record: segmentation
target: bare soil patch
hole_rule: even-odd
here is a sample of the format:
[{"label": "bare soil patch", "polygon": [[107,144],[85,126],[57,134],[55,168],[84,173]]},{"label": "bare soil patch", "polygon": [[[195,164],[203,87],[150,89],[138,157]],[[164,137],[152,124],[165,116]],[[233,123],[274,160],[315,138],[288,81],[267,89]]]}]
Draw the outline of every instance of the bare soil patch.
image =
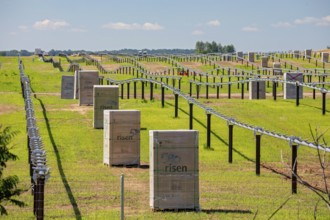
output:
[{"label": "bare soil patch", "polygon": [[170,67],[161,64],[159,63],[147,63],[143,65],[145,66],[145,67],[152,72],[161,72],[168,69]]},{"label": "bare soil patch", "polygon": [[189,68],[198,70],[202,71],[202,68],[201,68],[204,64],[197,62],[181,62],[182,65]]},{"label": "bare soil patch", "polygon": [[118,69],[118,68],[122,66],[119,64],[102,64],[102,65],[106,70],[111,71]]},{"label": "bare soil patch", "polygon": [[6,105],[0,104],[0,115],[3,114],[14,112],[21,110],[21,109],[14,105]]},{"label": "bare soil patch", "polygon": [[47,111],[68,111],[75,112],[79,113],[83,115],[86,115],[88,111],[90,111],[92,108],[92,106],[79,106],[79,104],[72,104],[68,106],[70,107],[68,108],[59,108],[61,109],[57,108],[47,108]]}]

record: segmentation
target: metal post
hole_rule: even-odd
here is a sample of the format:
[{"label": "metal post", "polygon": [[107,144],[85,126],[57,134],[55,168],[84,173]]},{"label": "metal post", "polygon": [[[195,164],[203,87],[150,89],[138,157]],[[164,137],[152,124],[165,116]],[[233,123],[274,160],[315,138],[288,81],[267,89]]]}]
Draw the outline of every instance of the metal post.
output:
[{"label": "metal post", "polygon": [[241,86],[241,99],[244,99],[244,81]]},{"label": "metal post", "polygon": [[190,82],[189,92],[190,98],[192,95],[192,82]]},{"label": "metal post", "polygon": [[142,80],[142,98],[144,101],[144,82]]},{"label": "metal post", "polygon": [[259,89],[260,85],[259,87],[259,81],[257,81],[257,100],[259,100]]},{"label": "metal post", "polygon": [[175,118],[179,117],[178,116],[178,94],[174,94],[175,96]]},{"label": "metal post", "polygon": [[326,111],[326,92],[322,90],[322,114],[325,115]]},{"label": "metal post", "polygon": [[127,99],[130,99],[130,83],[127,83]]},{"label": "metal post", "polygon": [[124,97],[124,90],[123,92],[124,88],[124,84],[121,84],[121,99],[125,98]]},{"label": "metal post", "polygon": [[217,99],[219,99],[219,86],[217,86],[216,89],[217,95]]},{"label": "metal post", "polygon": [[261,138],[261,134],[257,131],[255,131],[256,143],[256,175],[260,176],[258,175],[260,175],[260,152]]},{"label": "metal post", "polygon": [[273,98],[275,102],[277,99],[277,85],[275,84],[277,84],[274,80],[273,82],[273,87],[272,85],[273,89]]},{"label": "metal post", "polygon": [[120,192],[122,193],[120,193],[121,209],[121,220],[124,220],[124,174],[121,174],[120,179]]},{"label": "metal post", "polygon": [[210,148],[211,144],[211,114],[209,113],[207,113],[207,148]]},{"label": "metal post", "polygon": [[231,99],[231,83],[228,83],[228,99]]},{"label": "metal post", "polygon": [[39,190],[37,182],[33,182],[33,196],[34,200],[33,205],[33,209],[34,215],[37,215],[37,211],[38,205],[37,201],[39,200],[38,198],[39,192],[38,194]]},{"label": "metal post", "polygon": [[[134,90],[134,99],[136,99],[136,82],[135,80],[133,84]],[[134,71],[134,69],[132,70]],[[135,72],[133,72],[133,73],[134,73]]]},{"label": "metal post", "polygon": [[297,151],[298,145],[296,144],[292,144],[291,149],[292,147],[292,193],[295,194],[297,193]]},{"label": "metal post", "polygon": [[199,86],[200,85],[196,84],[196,89],[197,95],[197,99],[199,99]]},{"label": "metal post", "polygon": [[229,149],[228,154],[228,159],[229,163],[232,163],[232,156],[233,140],[233,124],[228,121],[229,135],[228,145]]},{"label": "metal post", "polygon": [[38,196],[37,197],[37,203],[36,216],[37,220],[43,220],[44,218],[44,188],[45,178],[44,176],[40,176],[37,180],[38,189],[40,189],[37,192]]},{"label": "metal post", "polygon": [[153,84],[154,83],[150,82],[150,100],[153,100]]},{"label": "metal post", "polygon": [[161,99],[162,104],[162,108],[164,108],[165,102],[164,101],[165,97],[164,92],[165,94],[165,87],[162,86],[161,89],[161,97],[162,101]]},{"label": "metal post", "polygon": [[296,106],[299,106],[299,85],[300,84],[296,83]]},{"label": "metal post", "polygon": [[209,85],[206,85],[206,99],[210,98],[208,97],[209,93],[208,95],[209,91]]},{"label": "metal post", "polygon": [[193,128],[193,103],[189,103],[189,129],[192,130]]}]

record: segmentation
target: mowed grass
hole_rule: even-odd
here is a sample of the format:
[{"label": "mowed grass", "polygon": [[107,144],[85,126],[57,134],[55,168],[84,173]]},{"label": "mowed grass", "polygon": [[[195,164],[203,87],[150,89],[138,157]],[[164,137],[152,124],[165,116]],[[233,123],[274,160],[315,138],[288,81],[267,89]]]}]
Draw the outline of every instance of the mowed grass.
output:
[{"label": "mowed grass", "polygon": [[[93,110],[91,106],[78,106],[78,100],[62,100],[59,95],[61,75],[68,75],[73,73],[61,73],[50,64],[34,61],[30,58],[24,58],[25,73],[30,76],[32,87],[37,96],[33,100],[37,121],[47,154],[47,163],[51,168],[51,176],[45,186],[45,219],[90,219],[118,219],[120,215],[120,193],[119,182],[120,174],[125,174],[125,215],[127,219],[254,219],[267,219],[290,196],[290,201],[275,215],[274,219],[312,219],[315,205],[319,197],[299,184],[297,195],[291,195],[291,181],[285,176],[290,174],[288,166],[291,162],[291,150],[288,142],[262,135],[261,152],[262,167],[260,176],[255,176],[255,139],[253,132],[234,126],[234,145],[233,164],[228,164],[228,128],[226,122],[213,116],[212,121],[211,149],[205,149],[206,141],[206,113],[194,105],[194,129],[199,131],[199,152],[200,198],[201,212],[153,212],[149,206],[149,169],[135,168],[108,167],[103,164],[103,129],[92,129]],[[222,97],[218,99],[199,99],[200,102],[211,107],[224,114],[244,122],[289,135],[293,135],[310,140],[309,124],[314,128],[326,129],[330,126],[329,109],[324,117],[320,111],[321,101],[319,97],[315,100],[309,97],[302,100],[300,106],[296,108],[294,100],[283,100],[279,98],[276,102],[269,98],[265,100],[229,99]],[[189,107],[188,102],[179,97],[179,117],[174,119],[174,106],[173,93],[166,90],[166,103],[163,109],[159,100],[160,87],[154,90],[156,100],[149,101],[149,87],[147,87],[144,101],[139,95],[137,99],[129,98],[120,99],[120,109],[136,109],[141,110],[141,164],[149,164],[149,130],[178,129],[189,129]],[[1,109],[8,105],[10,109],[1,111],[0,120],[4,125],[10,125],[21,133],[15,138],[13,152],[20,157],[20,161],[10,162],[5,175],[18,175],[21,180],[20,186],[28,189],[30,184],[27,159],[24,104],[19,88],[19,77],[13,75],[4,79],[13,83],[13,88],[6,87],[0,100]],[[302,146],[298,150],[298,173],[311,184],[322,188],[322,180],[315,150]],[[9,216],[3,219],[33,219],[33,203],[30,189],[19,198],[27,203],[27,207],[19,208],[8,205]],[[321,201],[317,208],[317,219],[328,219],[329,211]],[[9,63],[7,68],[18,74],[17,59],[0,58]],[[133,76],[113,74],[107,77],[129,78]],[[182,86],[185,91],[189,88],[188,80],[184,80]],[[330,108],[329,97],[327,97],[327,110]],[[324,137],[329,140],[329,133]],[[14,86],[17,79],[18,88]],[[137,91],[141,92],[139,83]],[[4,72],[4,66],[0,71]]]}]

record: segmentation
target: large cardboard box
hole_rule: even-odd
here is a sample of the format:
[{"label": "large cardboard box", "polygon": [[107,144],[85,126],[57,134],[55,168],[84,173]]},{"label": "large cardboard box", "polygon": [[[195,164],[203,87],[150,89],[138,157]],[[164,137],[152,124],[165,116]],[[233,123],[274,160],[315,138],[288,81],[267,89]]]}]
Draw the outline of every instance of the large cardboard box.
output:
[{"label": "large cardboard box", "polygon": [[79,105],[93,105],[93,89],[94,85],[98,85],[99,83],[99,76],[98,71],[90,70],[86,71],[79,71]]},{"label": "large cardboard box", "polygon": [[258,83],[259,85],[259,99],[266,99],[266,85],[265,81],[250,81],[249,84],[249,98],[250,100],[258,98],[257,95]]},{"label": "large cardboard box", "polygon": [[[284,99],[296,99],[296,85],[287,83],[284,83],[284,87],[283,91],[284,95]],[[297,73],[287,72],[289,73],[284,73],[284,75],[283,76],[285,81],[298,82],[303,82],[303,74],[301,73]],[[299,91],[299,98],[302,99],[303,97],[303,88],[304,87],[300,86]]]},{"label": "large cardboard box", "polygon": [[243,52],[237,52],[237,60],[239,61],[243,60]]},{"label": "large cardboard box", "polygon": [[95,128],[103,128],[104,124],[104,115],[103,111],[105,110],[116,109],[114,110],[119,109],[119,87],[117,86],[103,85],[94,85],[93,92],[93,105],[94,103],[93,126]]},{"label": "large cardboard box", "polygon": [[254,62],[254,57],[255,53],[253,52],[248,52],[248,61],[250,62]]},{"label": "large cardboard box", "polygon": [[63,75],[62,77],[61,84],[61,99],[73,99],[74,97],[74,76],[67,76]]},{"label": "large cardboard box", "polygon": [[307,58],[311,58],[312,56],[312,49],[306,49],[305,52],[305,57]]},{"label": "large cardboard box", "polygon": [[281,63],[275,62],[273,64],[274,74],[277,75],[282,75]]},{"label": "large cardboard box", "polygon": [[109,165],[140,165],[140,111],[136,110],[104,110],[104,150],[103,163]]},{"label": "large cardboard box", "polygon": [[268,57],[262,57],[262,66],[263,68],[267,68],[268,66]]},{"label": "large cardboard box", "polygon": [[328,63],[329,57],[329,53],[323,52],[322,53],[321,57],[322,55],[322,61],[326,63]]},{"label": "large cardboard box", "polygon": [[149,132],[150,142],[149,140],[150,148],[149,150],[150,154],[150,205],[153,210],[184,209],[199,209],[199,171],[198,148],[198,131],[192,130],[153,130]]}]

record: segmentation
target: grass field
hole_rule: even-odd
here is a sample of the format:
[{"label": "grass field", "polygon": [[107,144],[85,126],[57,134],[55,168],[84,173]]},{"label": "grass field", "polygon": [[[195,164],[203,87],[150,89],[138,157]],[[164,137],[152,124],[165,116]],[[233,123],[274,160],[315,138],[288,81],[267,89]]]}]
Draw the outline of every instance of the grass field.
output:
[{"label": "grass field", "polygon": [[[33,100],[37,121],[47,154],[47,164],[51,169],[51,176],[45,186],[45,219],[118,219],[120,215],[120,189],[119,182],[121,173],[125,175],[125,218],[130,219],[254,219],[267,219],[288,199],[287,203],[277,212],[273,219],[313,219],[315,208],[317,203],[317,219],[329,219],[330,212],[324,203],[320,202],[317,195],[301,185],[298,185],[298,194],[292,195],[290,175],[291,150],[288,142],[266,136],[261,137],[261,176],[255,175],[255,138],[253,132],[234,126],[234,151],[232,164],[228,164],[228,127],[225,121],[212,116],[211,149],[206,149],[206,115],[204,111],[194,106],[194,129],[199,130],[199,144],[200,212],[153,212],[149,205],[149,170],[144,167],[138,168],[108,167],[103,164],[103,129],[93,129],[93,106],[78,106],[78,100],[60,99],[61,75],[74,75],[54,69],[51,63],[44,63],[31,57],[24,57],[25,74],[29,76],[32,88],[36,96]],[[307,94],[300,102],[300,107],[295,107],[295,100],[283,100],[281,96],[274,102],[270,96],[265,100],[242,100],[237,98],[227,99],[224,95],[219,99],[210,99],[200,98],[200,102],[226,115],[246,123],[285,134],[297,136],[311,141],[309,126],[324,131],[330,127],[330,96],[327,96],[326,115],[321,115],[321,99],[319,95],[314,100]],[[24,104],[19,83],[18,61],[16,57],[0,57],[2,65],[0,71],[1,93],[0,106],[0,123],[20,132],[14,141],[13,152],[19,156],[19,160],[8,164],[5,175],[19,175],[21,187],[29,190],[18,198],[26,203],[27,207],[20,208],[7,204],[9,215],[2,219],[33,219],[33,198],[31,194],[27,156]],[[149,165],[149,130],[189,129],[189,104],[183,99],[179,97],[179,113],[177,118],[174,117],[174,100],[172,92],[166,91],[165,107],[161,108],[160,95],[160,87],[154,89],[155,99],[149,100],[149,85],[145,91],[145,101],[140,98],[141,89],[138,85],[138,98],[120,99],[120,109],[135,109],[141,112],[141,164]],[[301,145],[298,151],[298,174],[310,184],[324,190],[321,172],[316,150]],[[166,64],[142,62],[146,68],[168,68]],[[104,76],[120,80],[130,78],[130,75],[108,74]],[[182,91],[189,93],[189,78],[182,78]],[[196,64],[201,70],[206,71],[212,67]],[[329,147],[330,131],[325,136]],[[105,60],[106,65],[119,65]],[[94,66],[85,66],[82,62],[81,67],[88,69]],[[232,93],[240,93],[239,89],[233,89]],[[227,94],[225,87],[221,93]],[[209,90],[213,95],[216,90]],[[325,158],[330,159],[330,153]],[[327,167],[328,178],[330,172]]]}]

